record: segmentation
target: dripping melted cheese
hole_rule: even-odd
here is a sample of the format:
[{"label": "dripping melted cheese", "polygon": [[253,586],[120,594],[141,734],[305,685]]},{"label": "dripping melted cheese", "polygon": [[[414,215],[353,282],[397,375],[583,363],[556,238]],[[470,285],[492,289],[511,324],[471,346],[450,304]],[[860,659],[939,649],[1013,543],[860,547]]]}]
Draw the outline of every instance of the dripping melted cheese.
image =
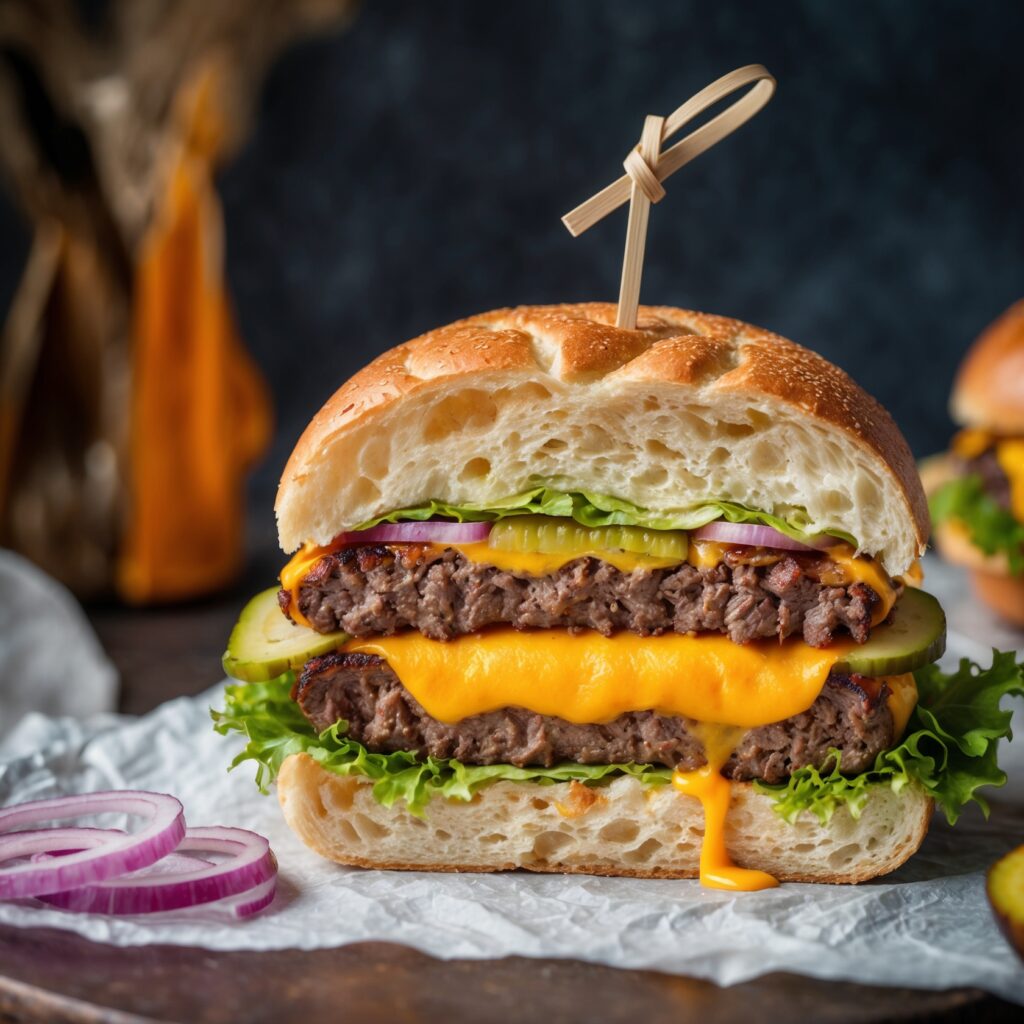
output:
[{"label": "dripping melted cheese", "polygon": [[736,867],[728,852],[725,839],[725,827],[731,796],[731,784],[721,773],[722,768],[742,738],[743,730],[735,727],[698,723],[693,729],[704,745],[706,765],[690,772],[674,771],[672,785],[682,793],[700,800],[704,814],[705,827],[700,856],[700,881],[705,887],[737,891],[754,891],[778,886],[778,880],[767,872]]}]

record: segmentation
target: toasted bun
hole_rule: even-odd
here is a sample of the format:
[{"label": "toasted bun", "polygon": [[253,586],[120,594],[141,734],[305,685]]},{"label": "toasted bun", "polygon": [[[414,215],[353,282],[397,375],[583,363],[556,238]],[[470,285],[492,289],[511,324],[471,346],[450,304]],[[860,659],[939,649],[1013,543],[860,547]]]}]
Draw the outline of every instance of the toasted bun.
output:
[{"label": "toasted bun", "polygon": [[1010,574],[1009,562],[1004,554],[986,555],[972,543],[966,530],[958,524],[949,522],[937,526],[934,533],[936,546],[947,561],[963,566],[969,570],[973,588],[978,597],[989,607],[1006,620],[1018,626],[1024,626],[1024,577]]},{"label": "toasted bun", "polygon": [[929,526],[926,502],[908,446],[888,413],[842,371],[818,355],[777,335],[735,320],[667,307],[641,307],[636,331],[614,327],[615,306],[595,303],[498,310],[438,329],[385,353],[340,388],[311,421],[286,466],[275,503],[281,547],[290,552],[307,542],[326,544],[339,533],[381,514],[436,498],[453,503],[489,502],[545,483],[620,497],[654,510],[686,509],[707,499],[725,498],[767,511],[802,505],[818,530],[839,529],[857,537],[862,551],[880,557],[891,574],[900,574],[923,550]]},{"label": "toasted bun", "polygon": [[937,549],[948,562],[996,576],[1009,576],[1009,562],[1004,554],[987,555],[973,544],[967,531],[959,522],[948,521],[935,526],[934,537]]},{"label": "toasted bun", "polygon": [[1024,299],[1017,302],[983,332],[969,350],[958,371],[951,398],[951,411],[955,420],[964,425],[986,429],[996,433],[1015,434],[1024,433]]},{"label": "toasted bun", "polygon": [[971,571],[971,577],[973,588],[982,601],[1004,619],[1017,626],[1024,627],[1024,577],[1001,575],[980,571]]},{"label": "toasted bun", "polygon": [[[278,778],[279,799],[287,822],[303,842],[325,858],[347,865],[394,870],[483,871],[513,870],[643,877],[697,878],[704,819],[699,802],[668,787],[647,788],[631,777],[621,777],[597,790],[573,782],[544,786],[528,783],[495,782],[467,802],[433,799],[423,821],[400,807],[385,808],[372,797],[372,781],[360,776],[341,777],[322,768],[306,754],[287,757]],[[856,883],[894,871],[918,849],[927,831],[933,803],[919,788],[909,786],[896,795],[889,787],[877,786],[857,821],[842,807],[824,827],[811,815],[801,815],[792,826],[775,815],[770,798],[757,793],[750,784],[735,783],[726,829],[727,847],[740,866],[768,871],[781,881]]]}]

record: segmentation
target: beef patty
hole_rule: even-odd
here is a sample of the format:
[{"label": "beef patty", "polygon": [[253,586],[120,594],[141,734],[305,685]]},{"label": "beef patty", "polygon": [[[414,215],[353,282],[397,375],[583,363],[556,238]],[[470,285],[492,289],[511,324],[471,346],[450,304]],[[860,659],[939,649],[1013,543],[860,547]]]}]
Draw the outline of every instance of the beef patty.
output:
[{"label": "beef patty", "polygon": [[[381,657],[359,653],[335,653],[310,660],[293,690],[293,696],[314,728],[321,732],[343,718],[348,724],[348,735],[375,752],[413,751],[422,757],[455,758],[467,764],[553,765],[565,761],[587,764],[642,763],[691,770],[706,764],[701,741],[693,734],[693,721],[683,717],[667,717],[648,711],[626,713],[606,724],[579,724],[513,707],[469,717],[454,724],[442,723],[428,714]],[[878,753],[894,743],[894,722],[886,700],[889,688],[878,680],[833,672],[811,708],[784,721],[748,730],[722,772],[731,779],[779,782],[804,765],[825,766],[833,746],[841,752],[842,770],[854,773],[867,769]]]},{"label": "beef patty", "polygon": [[[623,572],[594,557],[581,557],[540,578],[470,561],[454,548],[438,549],[423,545],[362,545],[345,547],[320,559],[299,587],[298,609],[320,633],[343,630],[354,636],[387,635],[412,627],[431,639],[445,640],[500,623],[520,628],[594,629],[606,635],[625,629],[644,636],[670,632],[722,632],[739,644],[760,638],[800,634],[808,645],[826,647],[837,632],[850,634],[858,643],[867,641],[878,594],[861,581],[841,586],[827,581],[832,563],[821,555],[761,555],[762,566],[738,560],[746,556],[732,549],[715,568],[698,569],[687,563],[662,569]],[[289,612],[290,594],[280,591],[282,609]]]}]

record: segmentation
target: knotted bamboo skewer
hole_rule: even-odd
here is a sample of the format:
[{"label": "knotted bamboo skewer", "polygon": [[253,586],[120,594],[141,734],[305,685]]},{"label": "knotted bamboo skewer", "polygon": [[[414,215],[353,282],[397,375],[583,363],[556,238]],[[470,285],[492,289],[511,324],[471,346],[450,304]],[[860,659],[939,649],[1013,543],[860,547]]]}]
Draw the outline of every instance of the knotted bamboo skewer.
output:
[{"label": "knotted bamboo skewer", "polygon": [[[666,118],[650,115],[646,118],[639,143],[624,159],[625,174],[561,218],[567,229],[575,238],[627,201],[630,205],[616,323],[620,327],[635,329],[650,204],[659,202],[666,194],[662,183],[675,172],[744,124],[765,106],[774,93],[776,81],[762,65],[753,64],[732,71],[698,92]],[[704,111],[731,94],[748,86],[748,90],[727,108],[666,150],[661,150],[662,144]]]}]

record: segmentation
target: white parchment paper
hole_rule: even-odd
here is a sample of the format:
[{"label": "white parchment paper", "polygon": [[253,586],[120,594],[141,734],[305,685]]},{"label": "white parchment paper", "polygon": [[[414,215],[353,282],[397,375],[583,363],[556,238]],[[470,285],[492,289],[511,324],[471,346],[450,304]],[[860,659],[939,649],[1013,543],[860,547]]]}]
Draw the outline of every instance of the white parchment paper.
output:
[{"label": "white parchment paper", "polygon": [[[0,741],[16,727],[24,715],[32,711],[80,717],[114,709],[118,682],[116,670],[104,652],[78,602],[64,586],[15,552],[0,549]],[[66,680],[73,675],[76,685],[68,686]]]},{"label": "white parchment paper", "polygon": [[[200,698],[174,700],[141,719],[105,715],[83,722],[30,715],[0,747],[0,805],[67,792],[126,787],[171,791],[183,799],[189,824],[236,824],[269,836],[281,869],[279,895],[268,912],[245,923],[228,922],[209,909],[152,918],[119,919],[42,909],[29,902],[0,904],[1,923],[68,928],[92,939],[122,945],[159,943],[186,944],[221,950],[331,947],[359,940],[396,940],[442,958],[483,958],[517,955],[584,959],[619,967],[656,969],[731,984],[777,970],[866,983],[941,988],[974,985],[1024,1004],[1024,968],[997,931],[984,895],[984,869],[1024,838],[1024,743],[1004,750],[1012,784],[995,796],[990,821],[971,809],[952,830],[938,816],[920,853],[894,875],[860,886],[787,885],[760,893],[736,895],[702,889],[698,883],[529,874],[447,875],[361,871],[328,864],[302,846],[285,827],[274,799],[258,795],[248,766],[229,775],[224,769],[242,742],[217,736],[210,728],[208,707],[219,702],[218,689]],[[984,622],[964,639],[985,649]],[[1019,635],[999,636],[1004,648],[1021,643]],[[934,573],[932,590],[945,589],[942,573]],[[955,579],[947,591],[957,604]],[[1024,736],[1024,714],[1016,717]]]}]

